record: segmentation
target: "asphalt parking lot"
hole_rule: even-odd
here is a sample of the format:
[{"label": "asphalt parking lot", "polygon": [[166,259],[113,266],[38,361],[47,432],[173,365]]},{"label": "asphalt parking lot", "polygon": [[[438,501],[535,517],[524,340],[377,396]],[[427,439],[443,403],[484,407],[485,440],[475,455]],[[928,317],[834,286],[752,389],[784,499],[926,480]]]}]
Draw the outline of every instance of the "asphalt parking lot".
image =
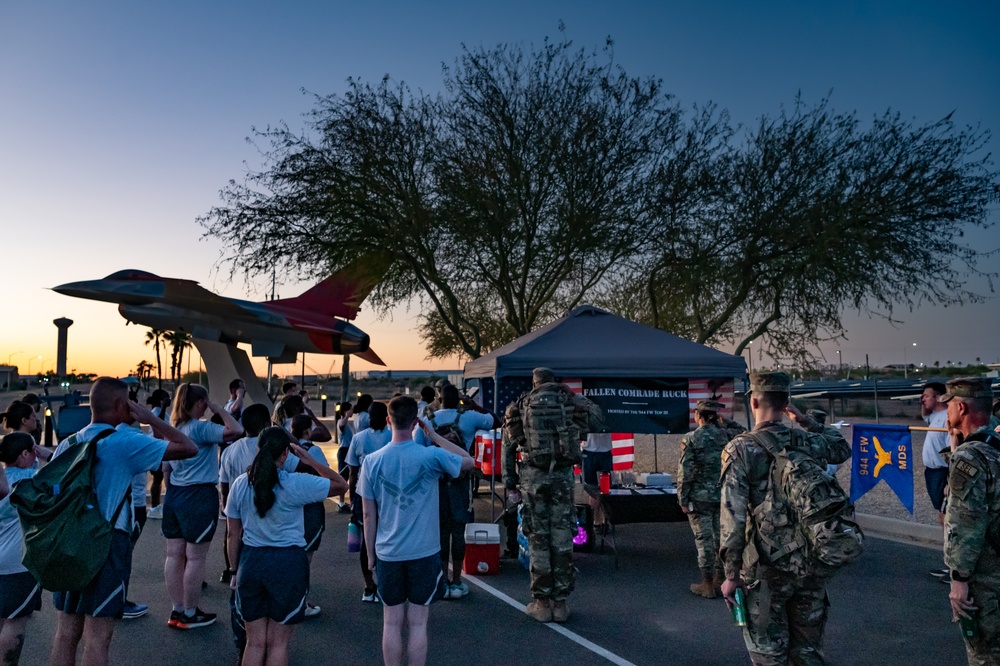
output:
[{"label": "asphalt parking lot", "polygon": [[[619,568],[609,553],[579,554],[577,590],[570,601],[572,617],[564,626],[538,624],[521,610],[529,600],[527,572],[513,559],[502,559],[500,574],[474,579],[470,595],[459,601],[440,601],[431,610],[429,663],[447,665],[510,665],[687,664],[714,665],[749,664],[741,637],[721,599],[707,600],[692,595],[687,587],[698,576],[691,532],[685,523],[624,525],[618,528]],[[841,571],[829,586],[831,608],[825,645],[829,664],[852,666],[897,664],[937,666],[966,663],[957,626],[950,623],[946,587],[926,573],[942,564],[939,551],[870,537],[865,556],[860,562]],[[119,623],[112,646],[111,663],[147,666],[170,665],[233,664],[236,656],[228,622],[229,589],[216,581],[223,566],[220,535],[213,543],[203,609],[220,614],[220,621],[207,628],[183,632],[166,627],[169,609],[162,578],[164,544],[156,521],[151,521],[136,548],[130,598],[151,605],[147,617]],[[346,550],[347,516],[329,513],[323,544],[313,562],[311,600],[324,608],[322,614],[301,624],[292,640],[291,664],[380,664],[381,607],[360,602],[362,587],[357,557]],[[56,614],[46,593],[42,610],[30,620],[22,665],[46,664]]]}]

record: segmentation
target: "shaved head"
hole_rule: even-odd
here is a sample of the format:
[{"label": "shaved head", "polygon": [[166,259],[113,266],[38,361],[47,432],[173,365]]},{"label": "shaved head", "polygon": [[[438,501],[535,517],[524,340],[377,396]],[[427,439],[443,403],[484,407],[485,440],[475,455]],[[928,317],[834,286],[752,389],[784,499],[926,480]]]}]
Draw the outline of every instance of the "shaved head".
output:
[{"label": "shaved head", "polygon": [[110,377],[100,377],[94,383],[90,392],[90,401],[93,423],[106,423],[117,426],[120,421],[120,407],[123,402],[127,406],[129,388],[127,384],[118,379]]}]

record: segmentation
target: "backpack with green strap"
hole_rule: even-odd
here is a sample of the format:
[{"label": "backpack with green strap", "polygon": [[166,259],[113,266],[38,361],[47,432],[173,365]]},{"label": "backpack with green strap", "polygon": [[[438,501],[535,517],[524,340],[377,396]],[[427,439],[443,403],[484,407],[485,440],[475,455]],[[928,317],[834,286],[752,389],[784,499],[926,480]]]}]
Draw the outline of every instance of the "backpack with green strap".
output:
[{"label": "backpack with green strap", "polygon": [[82,591],[93,579],[106,561],[111,545],[113,527],[130,494],[130,490],[125,494],[110,523],[102,514],[96,497],[94,470],[97,461],[96,444],[103,438],[114,433],[114,428],[103,431],[87,442],[78,442],[75,434],[70,437],[68,448],[42,468],[31,478],[17,483],[9,499],[17,511],[24,536],[23,564],[44,589],[52,591]]}]

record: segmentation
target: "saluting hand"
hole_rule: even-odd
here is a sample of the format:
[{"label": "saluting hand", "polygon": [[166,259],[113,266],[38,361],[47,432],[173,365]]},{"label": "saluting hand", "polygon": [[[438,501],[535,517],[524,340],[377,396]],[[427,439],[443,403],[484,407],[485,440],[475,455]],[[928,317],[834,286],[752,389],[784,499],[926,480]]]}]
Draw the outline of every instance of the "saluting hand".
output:
[{"label": "saluting hand", "polygon": [[132,418],[141,423],[150,424],[156,419],[151,410],[146,406],[130,400],[128,404]]},{"label": "saluting hand", "polygon": [[316,463],[315,459],[309,454],[307,450],[297,443],[289,442],[289,448],[292,453],[296,455],[303,462],[309,465]]}]

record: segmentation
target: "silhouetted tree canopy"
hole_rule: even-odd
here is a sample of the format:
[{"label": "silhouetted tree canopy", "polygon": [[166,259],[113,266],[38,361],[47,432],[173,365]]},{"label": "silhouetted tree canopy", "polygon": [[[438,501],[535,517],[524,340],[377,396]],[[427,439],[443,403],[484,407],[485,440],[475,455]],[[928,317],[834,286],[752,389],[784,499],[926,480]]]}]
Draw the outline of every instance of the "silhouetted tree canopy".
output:
[{"label": "silhouetted tree canopy", "polygon": [[979,298],[962,287],[982,253],[962,242],[965,228],[988,225],[989,205],[998,199],[997,173],[984,149],[989,134],[972,128],[957,129],[950,117],[919,127],[890,111],[869,122],[832,110],[827,99],[812,107],[801,101],[744,129],[712,104],[683,110],[656,79],[633,78],[614,63],[610,40],[602,50],[575,50],[570,41],[547,41],[538,49],[513,45],[468,49],[444,72],[443,91],[434,97],[386,79],[375,85],[349,79],[346,93],[317,98],[302,134],[282,124],[255,134],[265,144],[262,168],[221,190],[222,204],[199,219],[209,234],[225,242],[223,265],[251,277],[282,269],[328,273],[362,258],[386,270],[369,300],[381,312],[417,297],[421,305],[421,332],[432,357],[462,353],[474,358],[544,324],[582,302],[593,300],[616,312],[701,342],[746,344],[757,337],[775,357],[803,356],[821,339],[842,334],[841,315],[846,307],[891,316],[896,308],[928,303],[956,303]]}]

